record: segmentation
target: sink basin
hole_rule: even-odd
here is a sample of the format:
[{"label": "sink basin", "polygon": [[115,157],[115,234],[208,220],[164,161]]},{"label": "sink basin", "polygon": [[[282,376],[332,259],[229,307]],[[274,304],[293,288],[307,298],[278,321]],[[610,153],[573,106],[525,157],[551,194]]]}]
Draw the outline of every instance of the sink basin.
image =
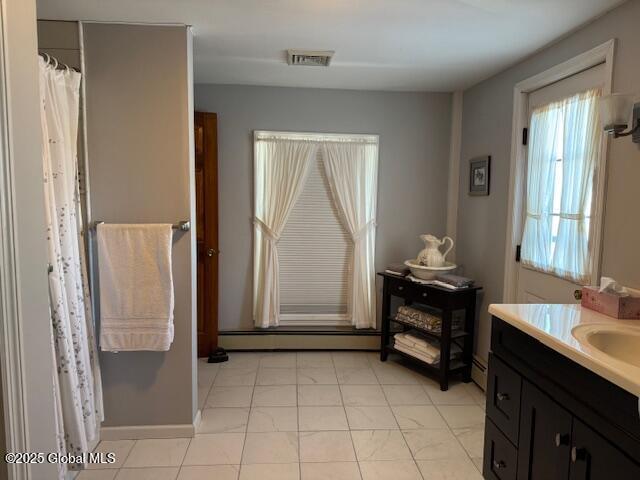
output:
[{"label": "sink basin", "polygon": [[579,325],[573,328],[572,335],[581,343],[601,352],[606,355],[612,358],[630,365],[640,368],[640,325],[637,327],[618,325],[605,325],[594,324],[590,325]]}]

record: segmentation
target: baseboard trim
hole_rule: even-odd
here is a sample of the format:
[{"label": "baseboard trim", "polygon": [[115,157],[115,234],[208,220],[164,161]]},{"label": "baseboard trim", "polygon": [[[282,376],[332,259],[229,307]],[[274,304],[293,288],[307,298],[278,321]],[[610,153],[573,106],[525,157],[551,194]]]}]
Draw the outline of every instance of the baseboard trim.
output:
[{"label": "baseboard trim", "polygon": [[380,350],[380,334],[368,335],[351,334],[329,335],[289,334],[285,335],[277,333],[269,334],[262,332],[255,334],[244,333],[240,334],[227,334],[219,336],[219,346],[228,351],[249,350]]},{"label": "baseboard trim", "polygon": [[202,418],[202,410],[198,408],[193,424],[194,429],[194,433],[199,430],[198,429],[200,425]]},{"label": "baseboard trim", "polygon": [[479,357],[474,355],[472,364],[471,375],[472,379],[482,390],[486,391],[487,383],[487,366],[485,361]]},{"label": "baseboard trim", "polygon": [[153,439],[176,438],[193,438],[201,420],[201,411],[198,410],[192,424],[151,425],[135,425],[131,426],[105,427],[101,427],[101,440],[130,440]]}]

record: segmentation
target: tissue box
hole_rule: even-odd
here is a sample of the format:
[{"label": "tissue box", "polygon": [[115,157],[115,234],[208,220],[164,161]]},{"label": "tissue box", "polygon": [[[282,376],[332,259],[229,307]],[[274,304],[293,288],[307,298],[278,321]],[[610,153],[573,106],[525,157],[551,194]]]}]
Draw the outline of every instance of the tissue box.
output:
[{"label": "tissue box", "polygon": [[582,288],[581,306],[599,312],[618,319],[640,319],[640,295],[636,296],[640,292],[632,291],[630,296],[620,296],[605,292],[599,292],[599,288],[587,286]]}]

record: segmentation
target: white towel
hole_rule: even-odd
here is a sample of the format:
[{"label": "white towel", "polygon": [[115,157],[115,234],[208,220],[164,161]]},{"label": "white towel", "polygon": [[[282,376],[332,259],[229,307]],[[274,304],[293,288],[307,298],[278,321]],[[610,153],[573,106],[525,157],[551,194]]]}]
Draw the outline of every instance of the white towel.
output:
[{"label": "white towel", "polygon": [[100,343],[102,351],[168,351],[174,335],[173,319],[174,299],[171,258],[172,228],[170,224],[98,224],[97,230],[100,294]]},{"label": "white towel", "polygon": [[434,364],[439,362],[439,357],[432,357],[425,354],[409,347],[401,343],[395,342],[394,346],[397,350],[401,351],[430,364]]},{"label": "white towel", "polygon": [[420,351],[428,356],[435,357],[439,357],[440,353],[440,347],[429,343],[422,339],[413,336],[406,333],[401,334],[396,334],[395,336],[396,340],[415,350]]},{"label": "white towel", "polygon": [[[396,348],[419,358],[429,363],[436,363],[440,361],[440,348],[438,343],[434,340],[430,340],[421,338],[406,332],[400,333],[394,335],[395,344]],[[460,347],[452,342],[450,349],[450,358],[455,358],[459,356],[462,351]]]}]

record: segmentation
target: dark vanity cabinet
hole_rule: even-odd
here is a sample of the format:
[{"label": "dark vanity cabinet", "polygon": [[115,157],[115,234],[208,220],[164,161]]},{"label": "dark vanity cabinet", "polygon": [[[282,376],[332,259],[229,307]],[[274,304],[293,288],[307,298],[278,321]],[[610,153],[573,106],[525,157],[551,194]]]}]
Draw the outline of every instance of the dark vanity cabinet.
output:
[{"label": "dark vanity cabinet", "polygon": [[507,323],[494,317],[489,363],[483,474],[486,479],[501,480],[640,480],[640,414],[638,410],[638,398],[563,356]]},{"label": "dark vanity cabinet", "polygon": [[566,480],[569,472],[570,459],[572,420],[571,414],[552,400],[545,394],[528,381],[523,381],[520,423],[522,432],[519,438],[518,478],[529,479]]}]

